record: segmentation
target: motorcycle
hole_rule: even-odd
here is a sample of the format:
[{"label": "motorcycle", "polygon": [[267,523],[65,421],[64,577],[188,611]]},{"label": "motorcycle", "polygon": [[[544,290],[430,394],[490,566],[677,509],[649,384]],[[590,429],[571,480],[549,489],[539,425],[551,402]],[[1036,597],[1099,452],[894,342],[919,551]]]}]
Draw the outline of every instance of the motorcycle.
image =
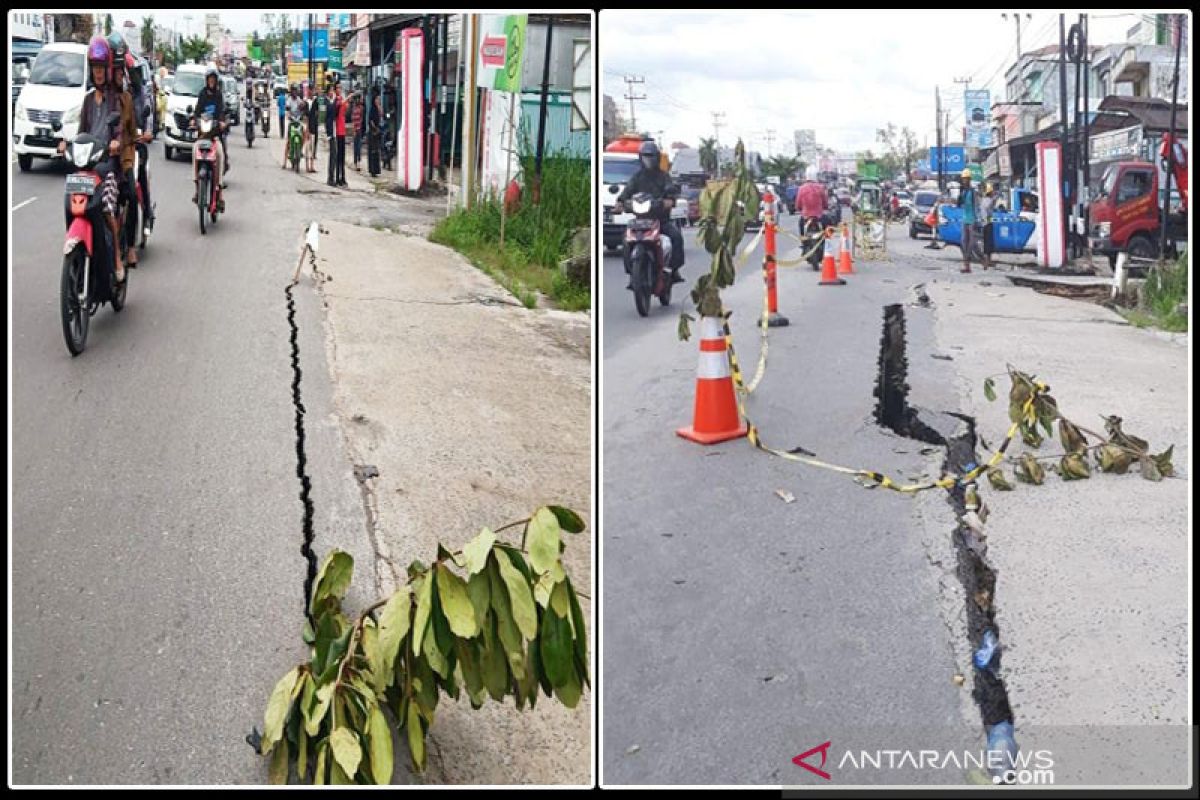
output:
[{"label": "motorcycle", "polygon": [[396,148],[396,136],[392,125],[394,112],[388,112],[382,134],[383,138],[380,154],[383,168],[386,172],[391,170]]},{"label": "motorcycle", "polygon": [[270,128],[270,114],[268,109],[260,107],[259,112],[261,116],[261,122],[264,138],[269,138]]},{"label": "motorcycle", "polygon": [[839,211],[835,209],[827,209],[820,218],[811,216],[803,217],[801,223],[801,233],[802,249],[813,271],[820,271],[823,257],[823,244],[825,240],[824,234],[826,229],[831,227],[836,230],[839,223]]},{"label": "motorcycle", "polygon": [[[120,312],[125,304],[129,272],[123,282],[117,283],[115,273],[116,246],[103,211],[100,165],[108,159],[108,143],[85,133],[79,135],[68,146],[68,161],[77,169],[66,177],[64,209],[67,229],[63,250],[63,263],[60,287],[60,310],[65,344],[73,357],[85,350],[90,318],[106,302],[111,304],[115,312]],[[115,126],[120,117],[115,114],[110,118],[110,125]],[[56,131],[61,129],[61,122],[56,122],[53,127]]]},{"label": "motorcycle", "polygon": [[255,135],[255,125],[257,121],[257,114],[258,110],[257,106],[250,106],[248,105],[245,110],[245,134],[248,147],[252,148]]},{"label": "motorcycle", "polygon": [[[151,210],[146,207],[142,184],[135,178],[141,174],[142,144],[135,148],[134,172],[136,187],[136,209],[131,212],[136,223],[132,230],[140,233],[139,249],[144,250],[147,244],[153,228],[153,215],[146,213]],[[149,166],[146,166],[146,181],[149,185],[150,177]]]},{"label": "motorcycle", "polygon": [[624,260],[634,294],[635,306],[639,315],[645,318],[649,313],[651,296],[657,296],[663,306],[670,304],[673,275],[670,267],[671,243],[670,238],[662,234],[659,218],[666,209],[664,201],[642,191],[631,198],[630,209],[635,216],[627,226],[624,238]]},{"label": "motorcycle", "polygon": [[211,115],[206,113],[201,118],[199,125],[199,135],[195,144],[194,156],[198,162],[197,169],[197,198],[196,202],[199,213],[199,222],[202,235],[206,233],[206,215],[214,225],[219,215],[224,209],[223,194],[221,190],[221,176],[216,173],[216,150],[213,145],[213,140],[219,136],[218,124]]},{"label": "motorcycle", "polygon": [[298,174],[302,148],[302,136],[301,119],[294,115],[288,117],[288,153],[294,170]]}]

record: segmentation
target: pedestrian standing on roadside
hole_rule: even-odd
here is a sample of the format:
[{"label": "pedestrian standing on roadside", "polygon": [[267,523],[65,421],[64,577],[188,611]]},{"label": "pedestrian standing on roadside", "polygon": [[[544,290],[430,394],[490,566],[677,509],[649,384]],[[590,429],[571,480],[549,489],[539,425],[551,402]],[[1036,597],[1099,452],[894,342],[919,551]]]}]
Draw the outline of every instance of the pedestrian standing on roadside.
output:
[{"label": "pedestrian standing on roadside", "polygon": [[978,204],[977,191],[971,184],[971,173],[969,169],[963,169],[960,178],[961,184],[956,205],[962,210],[961,223],[961,247],[963,262],[962,273],[970,273],[970,258],[972,250],[976,242],[978,217],[977,208]]},{"label": "pedestrian standing on roadside", "polygon": [[382,108],[379,96],[379,89],[377,84],[371,91],[371,100],[367,110],[368,138],[368,170],[371,177],[377,177],[380,172],[380,130],[382,123]]},{"label": "pedestrian standing on roadside", "polygon": [[364,134],[364,107],[361,92],[356,92],[353,97],[352,114],[352,125],[354,140],[354,167],[357,171],[361,171],[361,153]]},{"label": "pedestrian standing on roadside", "polygon": [[346,146],[346,120],[348,107],[339,82],[335,86],[336,105],[335,110],[335,131],[337,143],[337,159],[335,175],[335,184],[344,188],[348,186],[345,176]]},{"label": "pedestrian standing on roadside", "polygon": [[286,140],[285,117],[287,97],[286,93],[281,91],[276,96],[276,103],[279,120],[279,127],[280,133],[285,141],[285,151],[286,149]]},{"label": "pedestrian standing on roadside", "polygon": [[988,182],[985,187],[983,196],[980,201],[980,221],[982,225],[983,263],[984,270],[989,269],[993,266],[992,257],[994,246],[994,236],[992,218],[996,200],[994,186]]},{"label": "pedestrian standing on roadside", "polygon": [[325,117],[324,121],[325,133],[328,138],[327,177],[327,185],[336,186],[336,174],[337,152],[335,134],[336,97],[334,95],[333,83],[328,83],[326,87]]},{"label": "pedestrian standing on roadside", "polygon": [[318,123],[319,115],[318,99],[314,88],[310,86],[308,92],[308,100],[306,108],[306,122],[309,134],[308,138],[309,148],[307,152],[306,170],[309,174],[317,171],[315,165],[317,156],[320,127]]}]

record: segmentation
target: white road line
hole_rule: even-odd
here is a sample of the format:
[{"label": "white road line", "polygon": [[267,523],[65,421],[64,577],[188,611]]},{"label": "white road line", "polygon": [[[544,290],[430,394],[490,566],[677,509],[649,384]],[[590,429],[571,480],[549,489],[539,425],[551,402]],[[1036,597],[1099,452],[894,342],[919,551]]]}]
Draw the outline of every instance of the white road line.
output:
[{"label": "white road line", "polygon": [[14,212],[34,201],[38,198],[36,197],[32,197],[23,201],[12,208],[13,213]]}]

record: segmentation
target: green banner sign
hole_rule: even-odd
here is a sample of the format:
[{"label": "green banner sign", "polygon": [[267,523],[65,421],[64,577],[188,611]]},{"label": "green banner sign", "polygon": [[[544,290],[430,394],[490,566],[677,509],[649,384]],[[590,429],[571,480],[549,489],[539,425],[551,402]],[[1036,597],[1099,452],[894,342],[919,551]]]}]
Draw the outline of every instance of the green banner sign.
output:
[{"label": "green banner sign", "polygon": [[968,167],[971,172],[973,185],[978,186],[982,186],[983,180],[983,172],[981,164],[969,164]]},{"label": "green banner sign", "polygon": [[328,68],[332,70],[342,70],[342,51],[339,49],[332,49],[329,51]]},{"label": "green banner sign", "polygon": [[248,57],[253,60],[261,61],[263,58],[261,46],[247,45],[247,51]]}]

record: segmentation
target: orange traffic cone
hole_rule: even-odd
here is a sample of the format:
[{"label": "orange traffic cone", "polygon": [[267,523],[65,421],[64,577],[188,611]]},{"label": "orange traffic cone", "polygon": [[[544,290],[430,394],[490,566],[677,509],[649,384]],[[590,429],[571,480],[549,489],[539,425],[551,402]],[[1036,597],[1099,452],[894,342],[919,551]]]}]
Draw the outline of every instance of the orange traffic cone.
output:
[{"label": "orange traffic cone", "polygon": [[834,285],[845,285],[846,281],[838,277],[833,253],[835,248],[833,237],[834,229],[828,226],[825,231],[825,239],[821,278],[819,285],[825,286]]},{"label": "orange traffic cone", "polygon": [[720,318],[703,316],[700,319],[700,355],[697,376],[693,425],[676,430],[677,435],[701,444],[713,444],[745,436],[748,429],[739,416],[722,324]]},{"label": "orange traffic cone", "polygon": [[851,252],[851,245],[849,237],[849,233],[847,225],[844,222],[842,226],[841,245],[839,260],[838,274],[845,275],[850,275],[855,274],[853,267]]}]

